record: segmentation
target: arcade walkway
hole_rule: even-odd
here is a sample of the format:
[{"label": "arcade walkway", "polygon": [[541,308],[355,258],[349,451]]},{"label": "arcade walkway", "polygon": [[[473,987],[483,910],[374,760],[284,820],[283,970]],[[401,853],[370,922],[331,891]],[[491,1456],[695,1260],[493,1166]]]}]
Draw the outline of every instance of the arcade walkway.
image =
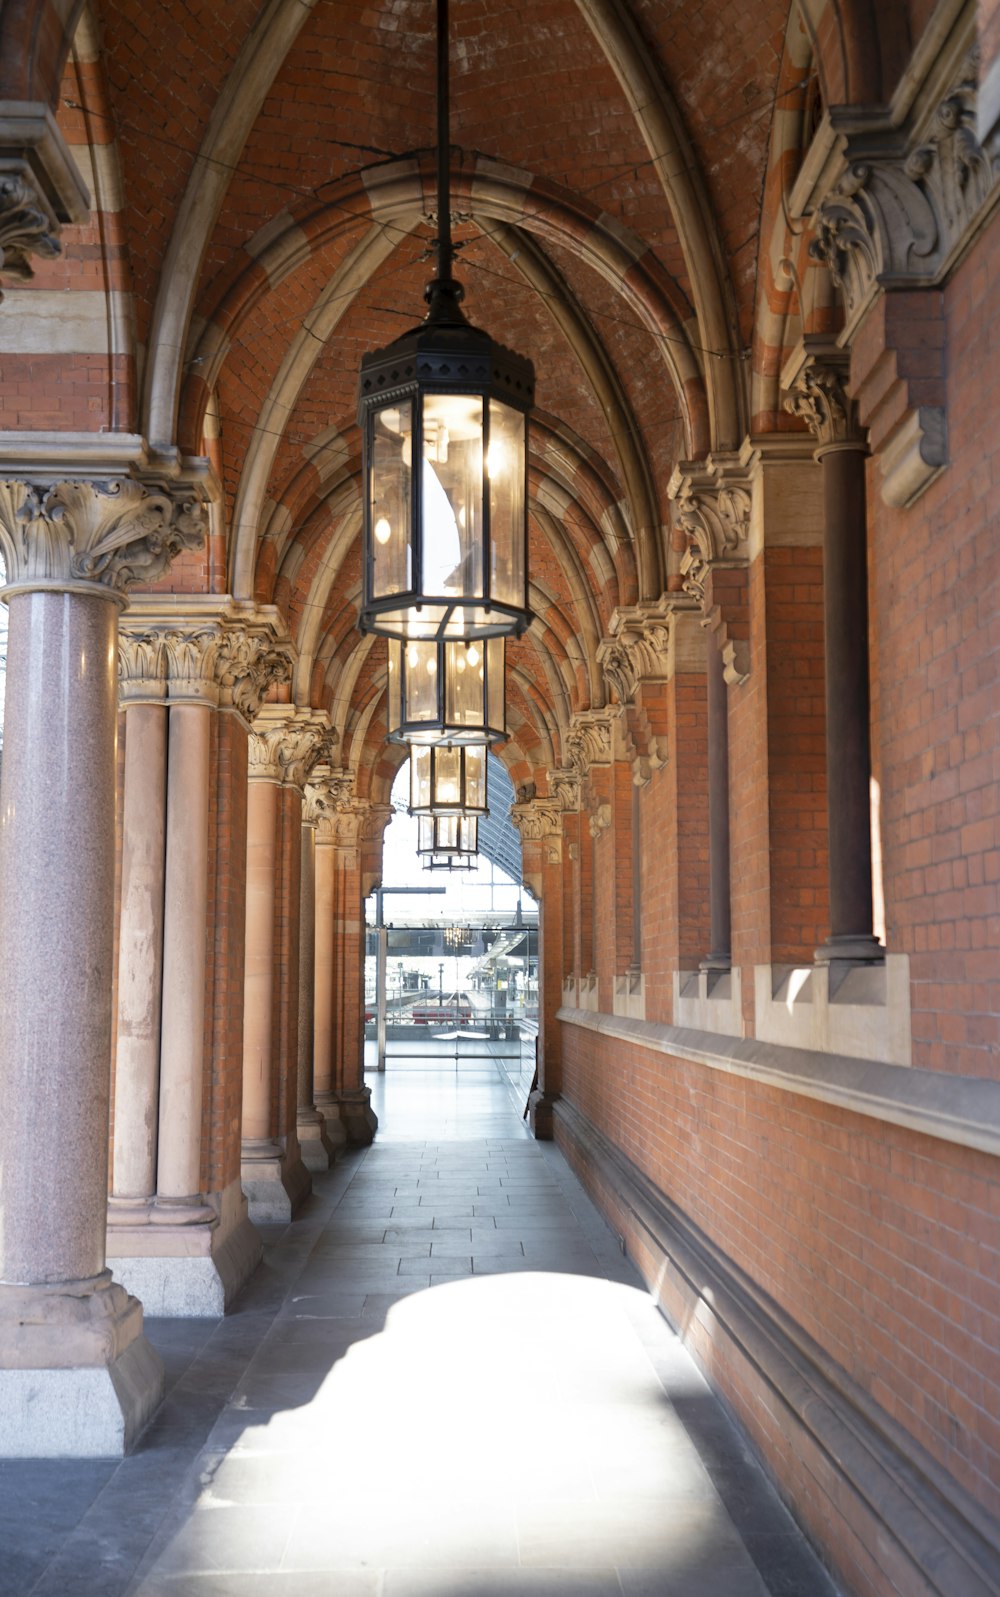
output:
[{"label": "arcade walkway", "polygon": [[172,1379],[168,1400],[135,1454],[123,1463],[0,1463],[1,1597],[416,1597],[833,1597],[833,1591],[665,1325],[559,1153],[528,1138],[490,1061],[422,1062],[394,1064],[373,1090],[382,1128],[375,1145],[322,1178],[300,1219],[269,1236],[265,1265],[225,1322],[149,1322]]}]

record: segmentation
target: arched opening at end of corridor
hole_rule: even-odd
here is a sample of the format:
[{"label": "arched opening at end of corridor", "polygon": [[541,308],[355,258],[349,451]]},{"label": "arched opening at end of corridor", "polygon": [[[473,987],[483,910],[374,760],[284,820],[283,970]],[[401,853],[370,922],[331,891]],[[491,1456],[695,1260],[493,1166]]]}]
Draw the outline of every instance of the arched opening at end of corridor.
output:
[{"label": "arched opening at end of corridor", "polygon": [[382,885],[367,901],[364,1016],[366,1070],[378,1076],[387,1069],[429,1074],[448,1067],[466,1082],[499,1076],[521,1112],[532,1087],[538,1030],[539,962],[537,907],[521,881],[520,841],[507,815],[514,791],[499,760],[489,756],[489,817],[480,823],[480,851],[469,870],[428,872],[416,852],[417,820],[407,813],[408,763],[398,772],[392,795],[394,816],[385,834]]}]

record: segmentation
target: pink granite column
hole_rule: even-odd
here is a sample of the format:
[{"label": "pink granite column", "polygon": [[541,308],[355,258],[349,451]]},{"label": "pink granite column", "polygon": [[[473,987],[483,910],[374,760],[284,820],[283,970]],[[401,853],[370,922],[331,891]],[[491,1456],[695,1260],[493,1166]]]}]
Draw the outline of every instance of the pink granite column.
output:
[{"label": "pink granite column", "polygon": [[113,944],[117,628],[120,599],[116,593],[83,582],[65,592],[53,582],[43,589],[11,586],[3,771],[0,792],[0,991],[0,1098],[0,1412],[4,1413],[0,1449],[8,1455],[99,1456],[124,1452],[161,1399],[163,1367],[142,1333],[142,1306],[113,1281],[105,1265]]},{"label": "pink granite column", "polygon": [[327,1134],[324,1117],[314,1103],[314,1019],[316,919],[316,821],[308,819],[309,807],[308,788],[301,838],[299,945],[298,1075],[297,1130],[303,1162],[310,1171],[321,1171],[329,1168],[336,1156],[336,1148]]}]

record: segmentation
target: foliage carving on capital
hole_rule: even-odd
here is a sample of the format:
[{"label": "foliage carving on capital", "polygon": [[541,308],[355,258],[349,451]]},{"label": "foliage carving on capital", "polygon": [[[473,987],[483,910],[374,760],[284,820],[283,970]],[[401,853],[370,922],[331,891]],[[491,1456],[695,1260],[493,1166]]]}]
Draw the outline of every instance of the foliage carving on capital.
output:
[{"label": "foliage carving on capital", "polygon": [[224,700],[230,702],[249,722],[255,719],[266,696],[272,687],[289,682],[291,675],[291,663],[287,650],[276,646],[270,636],[238,628],[225,631],[220,642],[216,662],[216,675]]},{"label": "foliage carving on capital", "polygon": [[579,811],[581,804],[581,783],[579,771],[573,767],[562,767],[548,770],[547,779],[550,793],[558,802],[562,813],[570,813]]},{"label": "foliage carving on capital", "polygon": [[981,143],[977,131],[978,60],[975,49],[962,60],[950,89],[934,106],[929,120],[923,115],[908,136],[895,128],[849,132],[844,143],[844,165],[815,210],[810,256],[826,265],[843,295],[849,328],[856,324],[873,293],[880,286],[914,286],[939,282],[967,238],[971,237],[996,195],[1000,178],[1000,154],[994,136]]},{"label": "foliage carving on capital", "polygon": [[122,595],[134,582],[151,583],[163,574],[180,551],[201,546],[208,526],[204,506],[188,487],[123,479],[103,482],[63,481],[47,485],[18,480],[0,481],[0,540],[5,558],[8,583],[58,585],[96,582]]},{"label": "foliage carving on capital", "polygon": [[361,840],[370,843],[377,843],[381,846],[385,831],[394,814],[393,806],[389,803],[379,803],[369,801],[361,821]]},{"label": "foliage carving on capital", "polygon": [[164,698],[166,691],[166,662],[163,635],[157,632],[147,630],[140,633],[131,633],[124,625],[119,632],[118,661],[119,695],[122,702],[141,697]]},{"label": "foliage carving on capital", "polygon": [[822,446],[859,441],[862,437],[854,401],[848,396],[849,355],[844,351],[832,348],[822,354],[806,353],[791,380],[783,408],[803,421]]},{"label": "foliage carving on capital", "polygon": [[314,724],[308,716],[304,720],[293,712],[285,719],[276,718],[263,724],[259,721],[251,728],[249,742],[249,779],[271,780],[286,785],[303,788],[312,767],[328,756],[336,736],[328,728]]},{"label": "foliage carving on capital", "polygon": [[51,215],[42,202],[37,189],[23,174],[0,177],[0,274],[24,282],[33,275],[28,258],[34,254],[44,259],[56,258],[61,252],[61,246],[54,230]]},{"label": "foliage carving on capital", "polygon": [[557,798],[535,797],[525,802],[512,805],[510,811],[510,820],[519,832],[523,845],[538,845],[549,863],[557,863],[561,858],[562,836],[562,808]]},{"label": "foliage carving on capital", "polygon": [[673,634],[678,614],[690,610],[690,599],[670,593],[659,600],[616,609],[611,618],[609,633],[598,645],[597,656],[607,685],[622,706],[631,705],[643,683],[668,681],[672,673],[674,664]]},{"label": "foliage carving on capital", "polygon": [[575,770],[578,776],[585,776],[592,766],[610,764],[612,757],[612,721],[615,711],[578,711],[571,719],[569,730],[564,740],[564,747],[569,766]]}]

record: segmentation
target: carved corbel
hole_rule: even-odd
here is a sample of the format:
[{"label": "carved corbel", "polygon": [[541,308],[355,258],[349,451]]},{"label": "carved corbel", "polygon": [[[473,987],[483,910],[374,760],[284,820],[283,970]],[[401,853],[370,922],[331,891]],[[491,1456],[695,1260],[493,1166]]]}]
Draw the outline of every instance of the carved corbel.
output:
[{"label": "carved corbel", "polygon": [[90,198],[50,108],[40,102],[4,102],[0,119],[0,274],[20,283],[32,277],[31,258],[51,259],[62,253],[59,236],[61,224],[84,221],[89,211]]},{"label": "carved corbel", "polygon": [[[739,663],[730,680],[744,681],[750,669],[745,587],[735,576],[725,580],[722,574],[744,572],[748,562],[752,498],[750,479],[740,455],[709,455],[701,462],[679,462],[668,486],[668,495],[674,502],[674,523],[685,548],[680,563],[682,589],[697,606],[717,649]],[[733,594],[738,592],[742,602],[733,604]]]},{"label": "carved corbel", "polygon": [[571,768],[575,770],[579,777],[584,778],[594,765],[605,766],[610,764],[612,757],[612,727],[616,712],[608,710],[576,712],[571,718],[569,730],[564,741],[565,752]]},{"label": "carved corbel", "polygon": [[282,705],[265,705],[251,727],[249,745],[249,776],[251,780],[267,780],[302,790],[313,767],[328,757],[337,736],[313,711],[298,711]]},{"label": "carved corbel", "polygon": [[255,720],[263,702],[272,687],[290,682],[292,669],[288,648],[277,645],[269,634],[234,626],[223,634],[217,654],[216,668],[222,703],[233,707],[250,724]]}]

